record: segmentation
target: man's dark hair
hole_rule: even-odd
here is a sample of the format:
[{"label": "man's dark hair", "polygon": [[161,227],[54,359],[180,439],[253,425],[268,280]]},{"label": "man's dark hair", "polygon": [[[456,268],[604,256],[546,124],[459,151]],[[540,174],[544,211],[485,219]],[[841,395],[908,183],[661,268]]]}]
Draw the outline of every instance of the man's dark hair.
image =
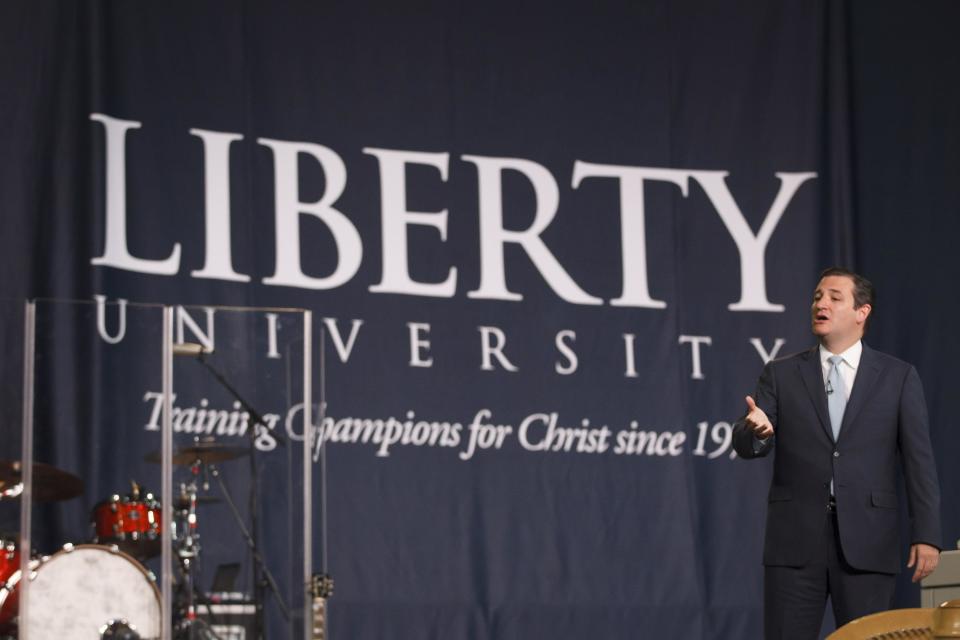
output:
[{"label": "man's dark hair", "polygon": [[844,276],[850,278],[853,283],[853,287],[854,309],[857,309],[868,303],[872,308],[875,303],[875,290],[871,282],[861,275],[848,269],[840,267],[831,267],[824,270],[820,275],[820,279],[831,276]]}]

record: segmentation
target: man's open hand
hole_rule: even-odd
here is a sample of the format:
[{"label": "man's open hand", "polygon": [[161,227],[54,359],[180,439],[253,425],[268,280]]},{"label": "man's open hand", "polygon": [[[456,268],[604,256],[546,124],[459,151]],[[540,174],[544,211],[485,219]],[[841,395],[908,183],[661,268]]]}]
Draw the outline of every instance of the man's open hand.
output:
[{"label": "man's open hand", "polygon": [[774,431],[773,427],[764,411],[757,406],[754,400],[751,396],[746,396],[745,400],[748,408],[748,412],[744,420],[747,426],[757,438],[765,439],[773,435]]},{"label": "man's open hand", "polygon": [[935,547],[921,543],[917,543],[910,546],[909,561],[907,565],[908,569],[915,566],[915,572],[912,578],[912,582],[916,583],[931,574],[937,566],[939,561],[940,551]]}]

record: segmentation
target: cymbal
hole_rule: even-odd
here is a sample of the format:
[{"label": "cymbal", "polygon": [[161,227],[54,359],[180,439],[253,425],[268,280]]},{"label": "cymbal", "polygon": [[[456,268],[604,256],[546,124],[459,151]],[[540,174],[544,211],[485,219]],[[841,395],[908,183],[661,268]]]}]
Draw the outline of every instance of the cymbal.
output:
[{"label": "cymbal", "polygon": [[[46,502],[66,500],[76,497],[82,494],[84,490],[84,483],[78,476],[44,463],[33,462],[32,500],[36,502]],[[0,495],[4,494],[8,497],[18,498],[20,494],[16,487],[22,483],[22,462],[17,460],[0,461]]]},{"label": "cymbal", "polygon": [[[198,461],[202,464],[209,464],[238,458],[249,454],[249,448],[226,445],[211,441],[199,441],[188,447],[181,447],[173,452],[172,464],[185,466],[192,465]],[[153,463],[161,463],[162,451],[155,451],[144,457],[145,461]]]}]

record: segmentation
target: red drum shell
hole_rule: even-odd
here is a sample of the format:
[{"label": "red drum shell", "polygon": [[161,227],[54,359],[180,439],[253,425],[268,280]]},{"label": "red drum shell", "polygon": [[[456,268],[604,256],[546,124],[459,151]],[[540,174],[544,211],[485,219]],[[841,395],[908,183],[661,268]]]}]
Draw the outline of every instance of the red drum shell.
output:
[{"label": "red drum shell", "polygon": [[0,538],[0,587],[3,586],[14,572],[20,569],[20,554],[17,542],[9,539]]},{"label": "red drum shell", "polygon": [[[20,562],[21,556],[18,546],[15,541],[0,538],[0,635],[7,636],[16,636],[16,619],[19,606],[19,593],[15,590],[20,578]],[[30,562],[31,571],[40,563],[36,560]]]},{"label": "red drum shell", "polygon": [[160,552],[161,524],[161,506],[156,500],[133,500],[125,498],[103,501],[95,506],[91,518],[95,532],[94,542],[101,544],[115,544],[123,551],[136,557],[143,558],[153,556]]}]

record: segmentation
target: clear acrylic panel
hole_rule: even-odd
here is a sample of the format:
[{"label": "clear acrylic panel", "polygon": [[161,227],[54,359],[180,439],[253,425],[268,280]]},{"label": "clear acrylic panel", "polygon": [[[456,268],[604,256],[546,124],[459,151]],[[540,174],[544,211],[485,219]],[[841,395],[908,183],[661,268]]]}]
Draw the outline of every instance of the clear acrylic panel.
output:
[{"label": "clear acrylic panel", "polygon": [[[0,334],[0,352],[3,356],[0,360],[0,406],[3,410],[2,426],[0,442],[0,460],[9,461],[18,459],[21,453],[22,395],[24,362],[23,355],[25,314],[23,300],[0,299],[0,324],[4,329]],[[0,531],[6,531],[9,524],[6,520],[0,519]]]},{"label": "clear acrylic panel", "polygon": [[[10,419],[24,426],[12,429],[1,450],[7,462],[4,489],[15,487],[0,503],[5,525],[14,530],[5,539],[4,589],[0,589],[0,635],[40,640],[87,637],[192,638],[313,638],[316,600],[310,598],[314,505],[311,472],[314,453],[304,427],[313,422],[311,387],[311,315],[306,311],[144,305],[99,301],[41,301],[0,307],[8,326],[23,326],[23,335],[6,346],[8,355],[19,359],[19,373],[4,371],[4,380],[22,381],[22,395],[11,393]],[[23,483],[9,483],[13,467],[22,475]]]},{"label": "clear acrylic panel", "polygon": [[311,329],[309,312],[298,310],[190,306],[173,308],[173,473],[165,493],[173,497],[173,555],[168,571],[176,576],[173,602],[175,635],[215,633],[220,638],[310,638],[311,511],[309,445],[304,446],[303,432],[311,416],[310,371]]},{"label": "clear acrylic panel", "polygon": [[3,409],[2,427],[0,441],[0,638],[6,633],[12,613],[11,604],[6,602],[6,591],[2,588],[20,568],[19,537],[20,532],[21,508],[20,498],[22,489],[18,472],[22,453],[22,428],[24,352],[24,304],[22,300],[0,299],[0,325],[5,329],[0,335],[0,352],[4,357],[0,359],[0,405]]},{"label": "clear acrylic panel", "polygon": [[161,560],[170,538],[160,497],[163,475],[161,448],[164,438],[165,411],[165,360],[169,369],[170,314],[161,306],[100,301],[37,301],[26,305],[24,352],[24,408],[21,450],[23,486],[19,549],[20,572],[9,581],[3,614],[8,632],[33,640],[92,637],[112,632],[118,637],[134,629],[140,638],[168,638],[163,591],[170,591]]}]

